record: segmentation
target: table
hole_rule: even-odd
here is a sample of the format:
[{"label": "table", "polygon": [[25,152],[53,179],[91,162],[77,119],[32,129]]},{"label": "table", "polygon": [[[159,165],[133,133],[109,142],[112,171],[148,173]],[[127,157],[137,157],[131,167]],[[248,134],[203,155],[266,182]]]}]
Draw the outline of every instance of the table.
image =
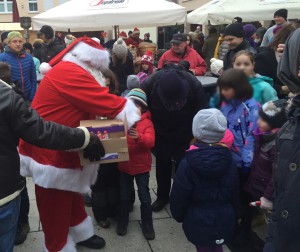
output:
[{"label": "table", "polygon": [[208,76],[196,76],[196,77],[201,83],[204,88],[216,87],[217,83],[217,78]]}]

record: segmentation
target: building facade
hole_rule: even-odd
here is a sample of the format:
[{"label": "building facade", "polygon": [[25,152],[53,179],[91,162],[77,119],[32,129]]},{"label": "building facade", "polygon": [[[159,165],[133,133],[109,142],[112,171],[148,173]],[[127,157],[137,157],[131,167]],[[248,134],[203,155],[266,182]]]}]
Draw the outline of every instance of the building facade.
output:
[{"label": "building facade", "polygon": [[[70,1],[68,0],[17,0],[18,9],[20,17],[25,16],[29,16],[31,17],[43,12],[65,2]],[[10,22],[12,22],[12,0],[0,0],[0,31],[1,29],[1,23]]]}]

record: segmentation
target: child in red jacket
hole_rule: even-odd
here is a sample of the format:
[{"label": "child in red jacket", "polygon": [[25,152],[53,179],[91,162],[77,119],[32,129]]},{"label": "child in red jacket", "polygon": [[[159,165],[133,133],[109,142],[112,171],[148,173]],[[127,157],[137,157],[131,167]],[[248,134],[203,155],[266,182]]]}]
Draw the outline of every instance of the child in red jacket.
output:
[{"label": "child in red jacket", "polygon": [[151,199],[149,189],[149,181],[152,159],[151,154],[151,150],[154,146],[155,140],[155,136],[154,127],[152,123],[150,111],[148,110],[146,94],[140,88],[136,88],[129,91],[128,98],[133,100],[135,104],[141,111],[141,120],[133,127],[128,131],[127,139],[129,152],[129,161],[119,163],[119,169],[121,173],[120,183],[121,187],[121,201],[118,225],[117,226],[117,234],[122,236],[126,234],[129,220],[129,206],[134,178],[138,188],[138,194],[141,204],[141,210],[142,228],[145,238],[152,241],[155,237],[155,233],[153,227],[151,203]]}]

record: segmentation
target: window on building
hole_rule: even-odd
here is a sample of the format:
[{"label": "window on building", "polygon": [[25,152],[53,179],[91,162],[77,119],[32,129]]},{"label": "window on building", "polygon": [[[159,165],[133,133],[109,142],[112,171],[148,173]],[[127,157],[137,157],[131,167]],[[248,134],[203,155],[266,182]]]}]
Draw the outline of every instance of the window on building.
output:
[{"label": "window on building", "polygon": [[38,12],[38,0],[29,0],[29,12]]},{"label": "window on building", "polygon": [[12,0],[0,0],[0,13],[12,13]]}]

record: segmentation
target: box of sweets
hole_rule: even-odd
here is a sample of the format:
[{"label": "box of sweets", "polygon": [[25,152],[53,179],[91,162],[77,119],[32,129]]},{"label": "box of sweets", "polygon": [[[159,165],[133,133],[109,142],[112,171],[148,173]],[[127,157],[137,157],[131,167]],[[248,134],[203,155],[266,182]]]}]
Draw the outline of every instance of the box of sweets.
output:
[{"label": "box of sweets", "polygon": [[128,148],[126,136],[127,128],[122,121],[116,120],[100,119],[98,120],[84,120],[80,122],[80,126],[87,127],[89,131],[97,135],[101,140],[105,150],[106,155],[99,161],[92,162],[87,159],[83,158],[83,151],[80,151],[80,160],[82,165],[93,163],[109,163],[120,162],[129,160]]}]

